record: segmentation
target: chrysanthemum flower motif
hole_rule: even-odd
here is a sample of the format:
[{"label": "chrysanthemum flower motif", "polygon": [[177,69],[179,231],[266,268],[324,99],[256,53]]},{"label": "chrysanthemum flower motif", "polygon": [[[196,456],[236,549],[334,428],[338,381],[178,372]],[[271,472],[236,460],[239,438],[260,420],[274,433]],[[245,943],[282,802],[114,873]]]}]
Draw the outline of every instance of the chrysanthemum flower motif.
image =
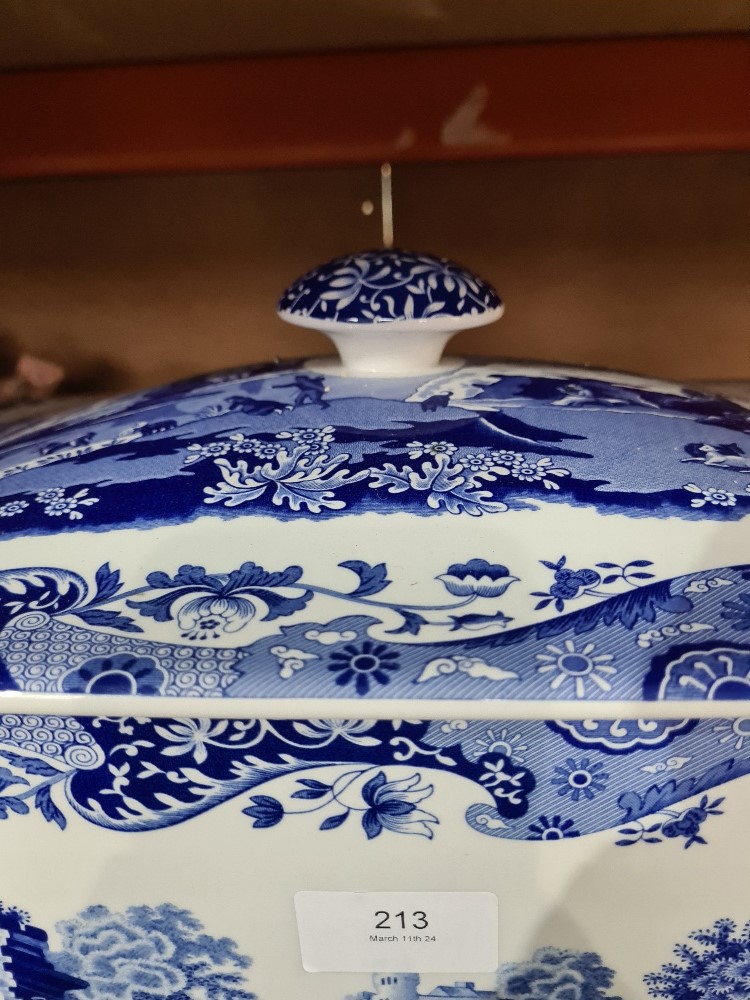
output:
[{"label": "chrysanthemum flower motif", "polygon": [[457,446],[449,442],[444,441],[426,442],[415,441],[407,443],[408,454],[411,459],[416,459],[423,456],[436,457],[442,455],[446,456],[450,458],[457,452]]},{"label": "chrysanthemum flower motif", "polygon": [[317,455],[328,452],[330,443],[334,442],[334,426],[328,425],[321,428],[304,428],[293,431],[286,431],[280,432],[276,435],[277,439],[284,439],[293,441],[295,445],[305,447],[309,454]]},{"label": "chrysanthemum flower motif", "polygon": [[387,685],[391,680],[391,673],[399,669],[399,653],[382,643],[375,643],[366,639],[361,645],[351,644],[345,645],[342,650],[333,652],[328,669],[337,674],[336,681],[337,686],[344,686],[353,681],[357,695],[364,696],[369,692],[371,684]]},{"label": "chrysanthemum flower motif", "polygon": [[569,682],[573,686],[575,697],[580,699],[587,696],[587,682],[591,683],[601,692],[610,692],[612,685],[607,678],[616,674],[618,669],[612,664],[613,655],[606,653],[594,655],[595,644],[588,642],[578,651],[572,640],[566,640],[562,646],[551,644],[546,647],[547,652],[534,655],[539,662],[538,670],[540,674],[555,673],[550,683],[550,689],[556,691]]},{"label": "chrysanthemum flower motif", "polygon": [[[248,437],[241,433],[230,434],[231,446],[233,451],[240,454],[249,454],[256,455],[258,447],[263,444],[258,438]],[[276,447],[272,454],[275,454]]]},{"label": "chrysanthemum flower motif", "polygon": [[279,451],[284,446],[276,441],[263,441],[262,439],[246,437],[242,434],[230,435],[233,442],[232,449],[235,453],[251,454],[258,458],[263,460],[275,458]]},{"label": "chrysanthemum flower motif", "polygon": [[35,498],[36,502],[44,504],[44,503],[48,503],[63,496],[65,491],[60,487],[53,487],[41,491],[37,493]]},{"label": "chrysanthemum flower motif", "polygon": [[21,500],[10,501],[0,506],[0,517],[11,517],[22,513],[29,505],[27,501]]},{"label": "chrysanthemum flower motif", "polygon": [[217,595],[194,598],[181,607],[177,615],[177,620],[183,637],[193,640],[217,639],[224,633],[232,633],[240,630],[250,620],[254,617],[256,609],[253,603],[244,597],[222,597]]},{"label": "chrysanthemum flower motif", "polygon": [[555,767],[555,771],[558,777],[552,778],[550,783],[558,788],[557,795],[562,796],[570,795],[573,802],[577,802],[583,797],[588,800],[592,800],[599,793],[605,790],[610,776],[604,769],[604,764],[592,762],[585,756],[578,764],[574,758],[568,758],[564,765]]},{"label": "chrysanthemum flower motif", "polygon": [[515,464],[524,460],[523,454],[515,451],[504,449],[498,449],[491,452],[491,457],[494,463],[498,465],[511,467]]},{"label": "chrysanthemum flower motif", "polygon": [[81,506],[89,506],[99,502],[99,498],[88,496],[89,488],[84,488],[69,496],[65,496],[63,491],[44,505],[44,513],[50,516],[66,516],[71,520],[82,519],[83,515],[77,508]]},{"label": "chrysanthemum flower motif", "polygon": [[690,502],[691,507],[696,508],[701,508],[707,504],[716,506],[727,507],[736,506],[737,498],[735,493],[722,489],[711,487],[704,489],[693,483],[683,485],[685,490],[696,495]]},{"label": "chrysanthemum flower motif", "polygon": [[563,820],[561,816],[555,815],[550,819],[543,814],[535,823],[529,825],[530,835],[525,839],[540,841],[558,840],[579,837],[580,833],[574,829],[574,823],[572,819]]},{"label": "chrysanthemum flower motif", "polygon": [[546,457],[536,460],[521,456],[511,465],[510,474],[521,481],[530,482],[542,481],[546,489],[559,489],[559,485],[548,478],[549,476],[562,477],[571,474],[565,469],[552,467],[552,458]]},{"label": "chrysanthemum flower motif", "polygon": [[517,578],[511,575],[507,567],[501,564],[490,564],[487,560],[476,558],[462,564],[457,563],[449,566],[447,572],[437,577],[452,595],[462,597],[473,595],[480,597],[497,597],[502,595]]},{"label": "chrysanthemum flower motif", "polygon": [[530,482],[542,480],[546,473],[546,469],[551,463],[551,459],[545,458],[537,460],[529,459],[523,457],[516,460],[511,467],[511,473],[514,477],[524,481]]},{"label": "chrysanthemum flower motif", "polygon": [[463,467],[473,473],[493,471],[497,464],[503,465],[495,461],[492,453],[484,452],[474,452],[462,456],[460,460]]},{"label": "chrysanthemum flower motif", "polygon": [[192,464],[205,459],[211,458],[215,459],[226,455],[232,447],[233,442],[226,440],[218,440],[202,444],[195,442],[188,445],[187,452],[189,453],[184,460],[185,465]]}]

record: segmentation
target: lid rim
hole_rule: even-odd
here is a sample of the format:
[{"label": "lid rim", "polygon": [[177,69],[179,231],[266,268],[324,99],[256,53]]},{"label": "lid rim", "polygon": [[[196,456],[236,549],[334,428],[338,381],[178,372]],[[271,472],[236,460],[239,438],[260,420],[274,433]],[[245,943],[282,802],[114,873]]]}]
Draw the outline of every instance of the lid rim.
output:
[{"label": "lid rim", "polygon": [[422,721],[435,721],[455,718],[470,721],[525,721],[650,720],[690,720],[744,718],[750,714],[750,699],[718,701],[714,700],[605,701],[581,700],[484,700],[308,698],[255,698],[187,699],[177,696],[101,695],[12,692],[0,692],[0,713],[94,717],[99,716],[161,718],[227,719],[248,718],[279,720],[322,718],[372,720],[398,720],[417,717]]}]

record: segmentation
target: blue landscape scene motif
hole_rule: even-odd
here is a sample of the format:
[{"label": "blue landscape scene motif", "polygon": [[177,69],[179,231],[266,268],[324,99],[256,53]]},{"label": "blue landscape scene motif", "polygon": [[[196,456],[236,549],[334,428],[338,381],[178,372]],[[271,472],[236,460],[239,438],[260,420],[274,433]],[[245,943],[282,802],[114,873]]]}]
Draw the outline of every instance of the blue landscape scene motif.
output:
[{"label": "blue landscape scene motif", "polygon": [[631,384],[614,376],[568,375],[549,369],[529,375],[494,363],[469,362],[435,376],[359,381],[284,363],[219,373],[95,405],[53,424],[9,431],[0,442],[0,516],[4,535],[183,523],[205,514],[226,518],[258,513],[279,518],[326,518],[353,512],[488,515],[515,509],[534,510],[542,500],[637,516],[736,519],[750,512],[750,451],[747,446],[750,414],[738,404],[685,389]]},{"label": "blue landscape scene motif", "polygon": [[[252,960],[241,953],[233,939],[212,937],[194,913],[170,904],[132,906],[119,913],[99,903],[55,924],[61,950],[50,952],[48,933],[32,923],[30,915],[16,906],[0,903],[0,989],[7,1000],[66,1000],[75,996],[89,1000],[174,1000],[200,995],[216,1000],[263,1000],[249,989]],[[499,1000],[624,1000],[612,992],[615,973],[596,952],[541,947],[526,961],[504,964],[498,969],[496,987],[483,990],[467,979],[422,991],[418,974],[372,974],[369,987],[347,996],[346,1000]],[[741,928],[731,919],[719,919],[710,928],[689,933],[689,943],[678,943],[673,952],[678,959],[642,976],[649,996],[666,1000],[743,1000],[750,992],[750,922]]]}]

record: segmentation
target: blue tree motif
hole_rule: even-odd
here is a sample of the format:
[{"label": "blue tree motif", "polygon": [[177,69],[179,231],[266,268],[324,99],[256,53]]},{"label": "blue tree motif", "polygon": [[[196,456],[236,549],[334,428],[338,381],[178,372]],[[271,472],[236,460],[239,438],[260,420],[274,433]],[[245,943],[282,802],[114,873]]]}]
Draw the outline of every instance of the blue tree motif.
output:
[{"label": "blue tree motif", "polygon": [[530,961],[500,966],[498,977],[498,996],[508,1000],[550,1000],[554,997],[566,1000],[623,1000],[606,991],[611,988],[615,972],[603,965],[601,957],[595,953],[545,947],[536,951]]},{"label": "blue tree motif", "polygon": [[250,959],[238,953],[236,943],[228,938],[215,938],[206,933],[200,921],[188,911],[167,903],[155,907],[134,905],[122,913],[112,912],[104,905],[90,906],[72,919],[57,924],[63,951],[52,956],[59,970],[86,979],[90,987],[79,995],[96,1000],[158,1000],[199,995],[214,1000],[256,1000],[256,995],[245,988],[246,980],[243,973],[251,964]]},{"label": "blue tree motif", "polygon": [[678,943],[673,950],[679,962],[666,964],[658,971],[644,976],[649,996],[665,998],[665,1000],[746,1000],[750,994],[750,921],[738,933],[735,921],[725,918],[716,921],[711,929],[695,931],[689,934],[689,940],[695,944]]}]

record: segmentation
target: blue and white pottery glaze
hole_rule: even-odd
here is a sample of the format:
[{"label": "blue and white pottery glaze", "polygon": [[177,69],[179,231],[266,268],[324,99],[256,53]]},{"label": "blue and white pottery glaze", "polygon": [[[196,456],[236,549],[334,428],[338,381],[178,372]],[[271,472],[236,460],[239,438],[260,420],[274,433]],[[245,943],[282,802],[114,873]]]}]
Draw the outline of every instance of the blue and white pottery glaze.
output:
[{"label": "blue and white pottery glaze", "polygon": [[[750,413],[733,402],[644,378],[563,367],[440,358],[445,341],[457,330],[498,319],[503,307],[492,287],[454,263],[429,255],[376,250],[338,259],[303,276],[280,299],[282,317],[326,331],[342,356],[217,373],[92,406],[74,415],[7,431],[0,442],[0,843],[0,996],[273,1000],[415,1000],[419,997],[497,997],[506,1000],[746,1000],[750,995],[750,894],[745,846],[750,812]],[[308,973],[301,968],[293,899],[303,891],[492,891],[500,901],[499,969],[493,974]]]}]

